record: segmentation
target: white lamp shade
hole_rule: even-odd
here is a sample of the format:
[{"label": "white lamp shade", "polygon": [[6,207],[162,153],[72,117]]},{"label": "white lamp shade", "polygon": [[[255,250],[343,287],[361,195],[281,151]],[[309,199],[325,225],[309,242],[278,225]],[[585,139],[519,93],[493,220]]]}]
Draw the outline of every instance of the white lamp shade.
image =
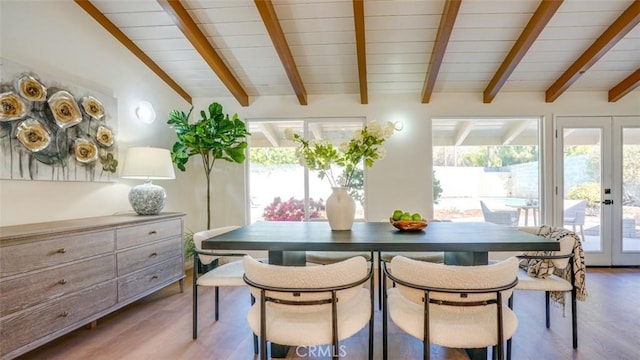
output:
[{"label": "white lamp shade", "polygon": [[121,178],[134,179],[175,179],[175,175],[170,153],[167,149],[147,147],[130,147],[127,151],[123,168],[121,174]]}]

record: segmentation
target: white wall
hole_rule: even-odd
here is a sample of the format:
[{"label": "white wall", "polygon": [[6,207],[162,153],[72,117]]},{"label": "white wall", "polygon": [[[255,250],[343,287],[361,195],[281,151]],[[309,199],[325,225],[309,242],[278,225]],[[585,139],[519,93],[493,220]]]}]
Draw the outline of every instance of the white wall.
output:
[{"label": "white wall", "polygon": [[[131,146],[152,146],[170,148],[175,140],[174,132],[166,124],[167,113],[174,108],[184,108],[190,106],[77,5],[71,1],[1,1],[0,56],[26,66],[35,73],[55,74],[57,78],[64,79],[70,83],[105,93],[117,98],[118,106],[117,114],[111,114],[111,121],[117,121],[117,140],[121,167],[126,149]],[[130,188],[141,182],[134,180],[121,180],[116,178],[116,182],[104,183],[0,180],[0,225],[7,225],[114,214],[131,210],[127,197]],[[190,213],[195,193],[182,191],[193,187],[190,177],[177,171],[177,180],[156,182],[167,189],[168,197],[165,211],[180,211]],[[148,100],[153,104],[158,115],[155,123],[147,125],[135,119],[134,110],[139,100]]]},{"label": "white wall", "polygon": [[[234,98],[194,99],[195,110],[205,109],[212,101],[221,102],[226,113],[238,113],[242,119],[280,117],[284,118],[364,116],[369,120],[402,120],[405,128],[386,142],[387,157],[367,169],[367,215],[369,219],[384,219],[395,208],[413,209],[426,215],[431,216],[431,118],[453,116],[495,116],[528,115],[545,117],[546,135],[550,135],[553,115],[640,115],[640,92],[636,91],[616,103],[608,103],[606,93],[566,93],[553,103],[544,103],[544,93],[499,94],[492,104],[483,104],[481,90],[473,94],[433,94],[431,104],[420,104],[420,94],[392,95],[369,95],[369,105],[361,105],[357,94],[346,96],[309,96],[309,106],[300,106],[294,96],[250,98],[250,107],[241,107]],[[166,125],[166,114],[173,109],[187,111],[191,107],[72,1],[1,1],[0,56],[31,67],[35,72],[55,73],[87,87],[93,85],[110,90],[118,100],[118,138],[121,160],[126,147],[150,145],[169,148],[175,140],[174,132]],[[119,179],[113,183],[95,183],[0,180],[0,225],[6,225],[111,214],[131,210],[126,197],[130,187],[139,182]],[[186,173],[176,172],[177,180],[158,183],[167,189],[168,201],[165,210],[187,212],[186,227],[195,231],[203,229],[206,223],[206,189],[199,159],[195,158],[190,162]],[[243,165],[218,162],[213,171],[213,225],[242,224],[245,220],[245,178]],[[141,98],[154,103],[159,118],[151,125],[140,124],[133,116],[133,109]],[[542,168],[551,169],[550,155],[546,154]],[[550,182],[550,173],[546,173],[543,181]]]}]

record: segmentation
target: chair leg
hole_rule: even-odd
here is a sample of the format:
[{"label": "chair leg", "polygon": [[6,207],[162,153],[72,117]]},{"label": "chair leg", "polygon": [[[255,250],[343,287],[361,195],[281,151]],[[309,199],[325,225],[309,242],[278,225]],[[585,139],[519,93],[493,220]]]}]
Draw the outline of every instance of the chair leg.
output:
[{"label": "chair leg", "polygon": [[198,255],[194,254],[193,280],[192,291],[192,339],[197,339],[197,298],[198,294],[197,287],[197,273]]},{"label": "chair leg", "polygon": [[387,296],[386,291],[386,281],[384,281],[382,285],[382,289],[383,293],[382,296],[382,331],[383,341],[382,345],[383,351],[383,360],[387,360],[388,352],[388,336],[387,332],[388,322],[387,310],[388,312],[386,297]]},{"label": "chair leg", "polygon": [[[512,337],[507,340],[507,344],[506,355],[507,360],[511,360],[512,342]],[[512,295],[508,300],[508,307],[513,310],[513,293]]]},{"label": "chair leg", "polygon": [[572,310],[572,330],[573,344],[573,348],[576,349],[578,348],[577,319],[577,310],[576,295],[576,291],[575,287],[574,287],[571,292]]},{"label": "chair leg", "polygon": [[381,252],[379,251],[377,252],[378,260],[377,259],[378,267],[377,271],[378,275],[378,309],[381,310],[382,308],[382,300],[383,293],[382,295],[383,277],[382,267]]},{"label": "chair leg", "polygon": [[[257,355],[259,354],[259,351],[258,336],[254,333],[253,332],[254,354]],[[251,303],[252,307],[255,303],[255,298],[252,293],[250,296]]]},{"label": "chair leg", "polygon": [[580,229],[580,232],[582,237],[582,241],[585,241],[586,239],[584,234],[583,225],[579,225]]},{"label": "chair leg", "polygon": [[[368,350],[369,354],[368,356],[369,360],[373,360],[373,346],[374,326],[374,322],[375,298],[373,286],[374,286],[373,275],[371,280],[370,299],[370,310],[369,333],[369,348]],[[373,267],[374,262],[372,256],[372,261],[371,263]]]},{"label": "chair leg", "polygon": [[217,287],[214,287],[214,291],[215,309],[215,321],[218,321],[219,319],[219,287],[215,286]]},{"label": "chair leg", "polygon": [[546,327],[549,328],[550,328],[550,293],[549,291],[545,291],[545,302],[546,322]]}]

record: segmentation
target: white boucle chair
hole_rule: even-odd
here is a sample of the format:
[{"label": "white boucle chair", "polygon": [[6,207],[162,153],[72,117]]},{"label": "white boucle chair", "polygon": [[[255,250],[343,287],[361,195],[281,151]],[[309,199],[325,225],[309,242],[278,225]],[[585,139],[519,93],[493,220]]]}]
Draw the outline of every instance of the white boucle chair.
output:
[{"label": "white boucle chair", "polygon": [[[378,273],[379,283],[378,292],[379,308],[381,308],[383,299],[382,292],[383,284],[386,280],[386,279],[382,270],[382,262],[388,263],[396,256],[400,255],[414,260],[438,263],[444,263],[444,252],[378,252]],[[450,220],[429,219],[427,222],[450,222]]]},{"label": "white boucle chair", "polygon": [[250,256],[244,256],[245,281],[250,287],[253,295],[257,300],[248,313],[247,317],[250,328],[260,337],[260,351],[261,359],[268,359],[267,342],[283,345],[298,346],[331,345],[333,358],[337,360],[340,350],[339,341],[352,336],[369,324],[369,360],[373,355],[373,292],[362,285],[372,278],[373,271],[364,257],[353,257],[341,262],[320,266],[310,266],[302,267],[271,265],[258,262]]},{"label": "white boucle chair", "polygon": [[395,256],[391,261],[390,270],[384,262],[384,270],[387,277],[395,283],[396,287],[388,290],[384,286],[383,327],[383,358],[387,360],[387,314],[398,327],[409,334],[423,341],[425,359],[430,359],[430,343],[453,348],[484,348],[492,346],[498,359],[503,359],[503,343],[515,333],[518,323],[516,315],[504,302],[511,297],[513,289],[517,283],[518,258],[513,257],[495,264],[475,266],[457,266],[418,261],[401,256]]},{"label": "white boucle chair", "polygon": [[[249,254],[259,258],[267,258],[268,254],[266,251],[231,251],[203,250],[201,246],[203,240],[237,229],[240,226],[227,226],[194,233],[193,239],[197,256],[194,255],[193,274],[193,339],[197,339],[198,291],[198,287],[203,286],[214,287],[215,321],[219,320],[219,287],[226,287],[247,286],[243,279],[244,271],[242,261],[242,257]],[[210,270],[198,277],[198,273],[199,263],[206,265],[210,264],[215,260],[219,260],[218,266]],[[257,341],[254,345],[257,354]]]},{"label": "white boucle chair", "polygon": [[[572,328],[572,340],[574,349],[578,348],[577,321],[577,296],[576,279],[573,260],[575,242],[580,239],[575,232],[571,233],[567,232],[567,235],[558,240],[560,244],[560,250],[552,252],[548,255],[534,255],[520,254],[517,258],[524,259],[547,259],[551,260],[555,268],[569,273],[569,280],[560,276],[553,274],[546,278],[530,276],[526,270],[519,268],[518,273],[519,283],[514,290],[533,291],[545,291],[546,328],[550,328],[550,298],[551,292],[571,292]],[[537,235],[538,227],[520,227],[519,230]],[[509,304],[513,309],[513,299]]]}]

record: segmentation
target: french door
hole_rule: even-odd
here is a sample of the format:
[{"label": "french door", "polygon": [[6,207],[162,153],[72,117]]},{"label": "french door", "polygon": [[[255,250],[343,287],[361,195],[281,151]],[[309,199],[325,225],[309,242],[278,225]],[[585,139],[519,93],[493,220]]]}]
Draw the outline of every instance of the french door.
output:
[{"label": "french door", "polygon": [[554,118],[554,133],[555,137],[554,218],[555,223],[574,230],[581,238],[587,265],[640,265],[640,117],[634,116],[610,117],[559,117]]}]

